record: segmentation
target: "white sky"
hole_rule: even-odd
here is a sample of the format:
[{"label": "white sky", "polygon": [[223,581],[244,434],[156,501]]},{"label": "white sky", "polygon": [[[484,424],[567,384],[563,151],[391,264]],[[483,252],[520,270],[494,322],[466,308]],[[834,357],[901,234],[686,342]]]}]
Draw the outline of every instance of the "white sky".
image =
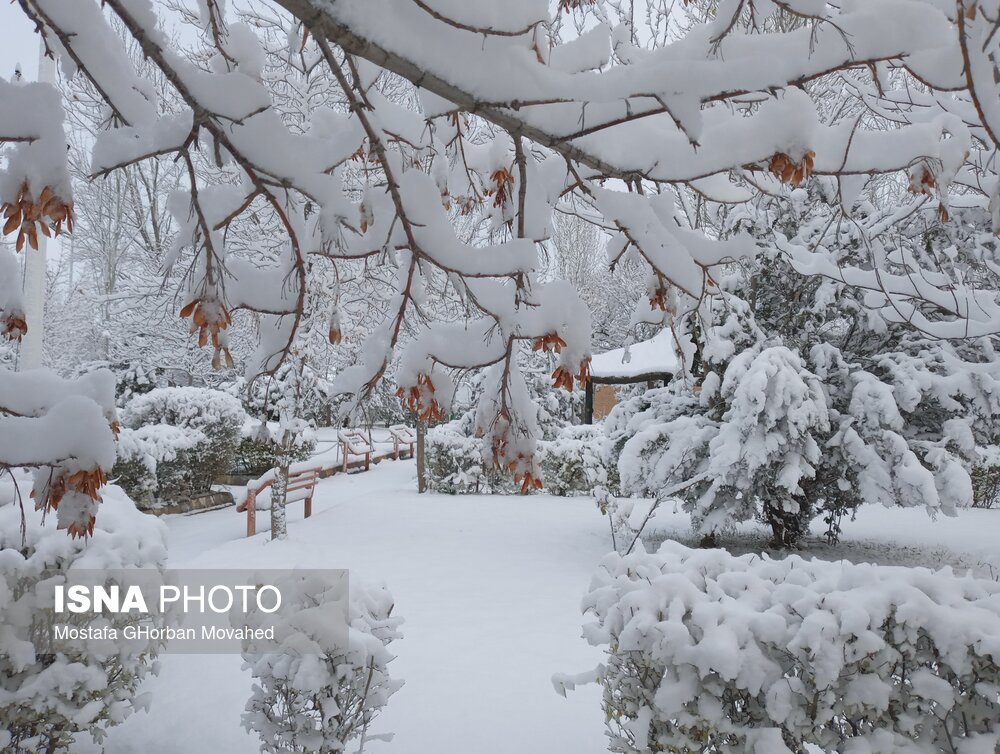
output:
[{"label": "white sky", "polygon": [[0,76],[9,80],[12,76],[16,65],[20,62],[24,76],[33,81],[37,74],[40,38],[33,30],[33,25],[22,12],[19,6],[9,2],[0,2]]}]

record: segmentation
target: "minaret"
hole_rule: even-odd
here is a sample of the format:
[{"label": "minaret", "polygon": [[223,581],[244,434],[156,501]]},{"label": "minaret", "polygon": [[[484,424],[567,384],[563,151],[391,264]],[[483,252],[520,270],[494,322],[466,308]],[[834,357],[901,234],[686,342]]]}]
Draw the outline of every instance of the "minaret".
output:
[{"label": "minaret", "polygon": [[[23,370],[42,367],[47,261],[47,237],[39,233],[37,250],[25,247],[24,299],[26,319],[28,330],[21,344],[19,362],[19,368]],[[38,81],[54,85],[55,81],[55,60],[46,56],[44,42],[40,42]],[[20,68],[15,71],[15,79],[21,78]]]}]

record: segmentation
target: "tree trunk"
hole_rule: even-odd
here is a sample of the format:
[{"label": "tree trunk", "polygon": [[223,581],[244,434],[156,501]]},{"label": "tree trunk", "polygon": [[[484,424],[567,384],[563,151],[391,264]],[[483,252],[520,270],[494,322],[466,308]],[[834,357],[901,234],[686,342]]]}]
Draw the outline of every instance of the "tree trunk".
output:
[{"label": "tree trunk", "polygon": [[770,549],[784,550],[789,549],[799,549],[802,538],[807,534],[810,520],[812,516],[804,501],[797,501],[799,508],[795,512],[785,510],[779,500],[774,503],[765,504],[764,511],[766,522],[772,529],[772,538],[768,545]]},{"label": "tree trunk", "polygon": [[417,424],[416,460],[418,485],[418,493],[424,493],[427,489],[425,445],[425,441],[427,425],[425,421],[418,419]]},{"label": "tree trunk", "polygon": [[287,430],[283,435],[276,456],[277,467],[274,480],[271,485],[271,540],[287,538],[286,502],[290,459],[289,449],[291,445],[291,439]]}]

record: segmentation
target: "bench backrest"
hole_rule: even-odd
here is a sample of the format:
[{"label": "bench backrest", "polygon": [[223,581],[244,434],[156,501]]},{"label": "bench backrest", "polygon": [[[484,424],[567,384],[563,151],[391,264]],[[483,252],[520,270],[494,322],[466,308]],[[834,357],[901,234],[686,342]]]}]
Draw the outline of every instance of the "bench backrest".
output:
[{"label": "bench backrest", "polygon": [[415,443],[417,439],[415,431],[411,428],[405,425],[393,425],[389,427],[390,434],[397,443],[407,444]]},{"label": "bench backrest", "polygon": [[[286,502],[297,502],[311,497],[313,488],[319,480],[322,469],[318,467],[305,469],[289,470],[286,497]],[[252,480],[248,483],[245,497],[236,507],[237,512],[244,512],[250,499],[258,497],[273,484],[275,470],[273,469],[258,480]]]},{"label": "bench backrest", "polygon": [[373,445],[370,436],[358,430],[342,430],[338,432],[338,438],[348,451],[350,453],[356,455],[363,455],[373,452]]}]

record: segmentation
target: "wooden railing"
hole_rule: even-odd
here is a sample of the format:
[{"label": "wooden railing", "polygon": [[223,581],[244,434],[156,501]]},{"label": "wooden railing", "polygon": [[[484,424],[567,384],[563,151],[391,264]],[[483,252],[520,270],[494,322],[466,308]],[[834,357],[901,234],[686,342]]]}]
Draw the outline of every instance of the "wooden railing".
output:
[{"label": "wooden railing", "polygon": [[[401,459],[408,448],[410,458],[415,455],[416,434],[414,430],[404,425],[394,425],[388,428],[393,442],[393,451],[377,454],[370,432],[356,429],[338,431],[338,441],[343,461],[331,467],[316,466],[314,461],[306,461],[290,466],[286,503],[303,500],[305,505],[305,517],[311,516],[313,490],[320,479],[339,471],[349,473],[351,469],[367,471],[371,465],[387,458]],[[257,498],[272,486],[277,469],[271,469],[260,477],[247,483],[245,497],[236,505],[236,512],[247,514],[247,536],[253,536],[256,532]]]},{"label": "wooden railing", "polygon": [[[291,467],[289,471],[285,504],[304,500],[304,517],[309,518],[312,512],[312,498],[316,483],[321,478],[322,468],[318,467],[305,468]],[[245,498],[236,508],[238,513],[247,512],[247,537],[254,536],[256,532],[256,521],[257,497],[273,485],[276,469],[271,469],[259,478],[248,483]]]}]

